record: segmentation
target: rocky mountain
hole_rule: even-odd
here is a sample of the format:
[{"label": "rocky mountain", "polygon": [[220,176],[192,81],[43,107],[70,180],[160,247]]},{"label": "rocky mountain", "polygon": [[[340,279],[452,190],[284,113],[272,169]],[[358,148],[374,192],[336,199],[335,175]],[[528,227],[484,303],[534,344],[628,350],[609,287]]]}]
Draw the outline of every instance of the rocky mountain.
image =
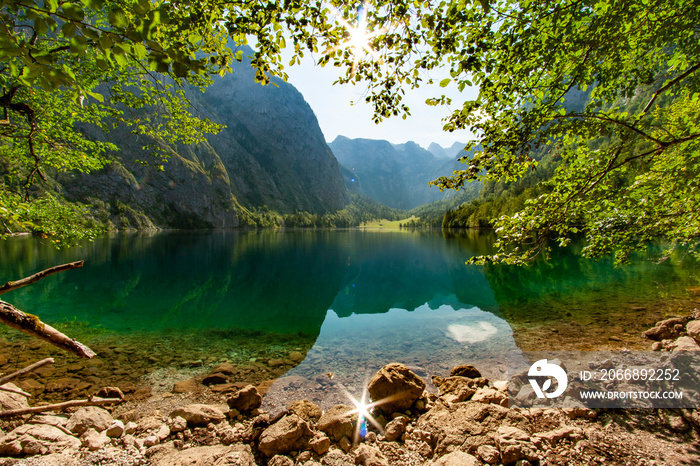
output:
[{"label": "rocky mountain", "polygon": [[[443,149],[439,157],[414,142],[396,145],[384,140],[354,139],[339,136],[329,145],[338,160],[347,170],[342,173],[349,190],[365,195],[390,207],[401,209],[409,209],[452,196],[454,192],[441,192],[438,188],[429,186],[429,182],[441,176],[450,174],[460,166],[457,157],[464,145],[456,143],[457,149],[449,158],[443,155],[453,148]],[[430,147],[440,147],[433,143]]]},{"label": "rocky mountain", "polygon": [[338,163],[326,143],[313,111],[294,87],[276,78],[271,85],[263,86],[254,82],[254,73],[247,60],[240,63],[233,62],[233,73],[217,79],[204,93],[192,92],[190,97],[194,106],[215,122],[227,125],[220,133],[209,137],[207,142],[194,146],[176,146],[157,143],[170,154],[164,170],[142,165],[136,161],[148,158],[141,147],[154,141],[144,137],[134,136],[127,130],[118,130],[105,135],[96,132],[93,137],[105,138],[116,143],[121,150],[114,154],[114,162],[105,169],[87,175],[75,173],[59,179],[67,199],[93,204],[118,227],[205,227],[233,227],[254,223],[250,212],[254,210],[287,213],[298,211],[325,213],[341,209],[349,202]]},{"label": "rocky mountain", "polygon": [[467,143],[455,142],[449,148],[444,148],[440,145],[436,143],[432,143],[428,146],[427,150],[433,154],[437,158],[447,158],[452,159],[458,156],[458,154],[463,150]]}]

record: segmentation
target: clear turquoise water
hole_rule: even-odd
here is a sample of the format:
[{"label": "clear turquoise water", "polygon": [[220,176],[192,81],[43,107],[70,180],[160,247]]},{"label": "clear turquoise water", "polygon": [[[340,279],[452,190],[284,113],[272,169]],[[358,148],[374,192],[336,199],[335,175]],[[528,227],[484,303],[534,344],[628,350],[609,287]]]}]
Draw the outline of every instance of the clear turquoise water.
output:
[{"label": "clear turquoise water", "polygon": [[[224,361],[258,363],[299,350],[306,357],[300,363],[284,368],[286,375],[310,379],[329,372],[348,386],[359,385],[356,379],[390,361],[404,362],[425,375],[443,374],[458,363],[480,364],[487,376],[499,377],[504,353],[510,350],[582,349],[609,342],[610,331],[620,335],[618,344],[633,347],[640,331],[663,315],[691,306],[697,301],[698,265],[690,260],[669,260],[660,264],[639,257],[631,266],[615,269],[609,261],[586,261],[568,251],[557,251],[552,259],[527,268],[465,266],[467,258],[490,251],[493,235],[473,231],[459,236],[431,232],[303,231],[168,233],[114,235],[61,252],[34,238],[16,238],[0,242],[0,283],[25,276],[48,267],[75,260],[86,260],[83,268],[64,272],[3,296],[4,300],[43,319],[81,341],[121,353],[139,375],[161,367],[178,367],[196,360],[202,367]],[[16,331],[5,331],[4,339],[13,342]]]}]

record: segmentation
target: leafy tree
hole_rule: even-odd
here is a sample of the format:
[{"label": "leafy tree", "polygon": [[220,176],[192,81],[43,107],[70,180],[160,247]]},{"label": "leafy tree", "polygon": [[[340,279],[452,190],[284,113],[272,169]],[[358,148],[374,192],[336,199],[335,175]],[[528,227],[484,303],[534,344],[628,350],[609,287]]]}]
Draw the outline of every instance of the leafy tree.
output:
[{"label": "leafy tree", "polygon": [[[269,3],[240,1],[181,0],[0,0],[0,122],[0,237],[19,229],[28,229],[48,236],[61,245],[93,233],[81,206],[69,205],[60,199],[47,194],[53,175],[61,171],[78,170],[86,172],[100,168],[109,162],[107,152],[117,150],[114,145],[89,139],[80,130],[89,124],[107,130],[118,124],[129,126],[133,133],[151,136],[157,141],[188,143],[198,142],[218,128],[192,108],[185,97],[185,85],[204,88],[213,75],[229,73],[231,60],[243,58],[235,46],[245,44],[251,39],[258,45],[252,61],[258,82],[268,83],[272,75],[285,76],[279,54],[290,38],[294,41],[295,59],[306,49],[315,50],[320,36],[337,42],[340,32],[325,23],[330,13],[318,3],[290,0]],[[156,158],[142,162],[160,165],[168,155],[156,144],[151,148]]]},{"label": "leafy tree", "polygon": [[[644,248],[648,239],[665,237],[673,247],[684,245],[696,250],[700,233],[700,14],[697,2],[684,0],[556,0],[545,2],[507,0],[470,2],[447,0],[434,2],[416,1],[376,2],[367,17],[374,29],[386,28],[386,32],[376,38],[375,46],[386,45],[381,51],[382,61],[360,64],[344,80],[367,81],[373,92],[366,99],[375,105],[377,119],[402,112],[402,87],[420,85],[421,71],[448,66],[452,75],[439,84],[463,90],[474,85],[480,90],[477,98],[464,101],[446,120],[446,131],[469,129],[478,137],[469,147],[482,146],[464,170],[436,181],[439,187],[458,189],[473,180],[513,181],[538,167],[534,155],[546,148],[559,163],[544,192],[515,214],[497,220],[499,253],[483,260],[526,262],[548,251],[552,238],[563,246],[582,231],[586,236],[585,256],[615,255],[617,261],[625,261],[633,250]],[[590,102],[581,110],[568,110],[562,104],[565,95],[573,89],[591,90]],[[430,101],[435,104],[450,102],[444,96]]]}]

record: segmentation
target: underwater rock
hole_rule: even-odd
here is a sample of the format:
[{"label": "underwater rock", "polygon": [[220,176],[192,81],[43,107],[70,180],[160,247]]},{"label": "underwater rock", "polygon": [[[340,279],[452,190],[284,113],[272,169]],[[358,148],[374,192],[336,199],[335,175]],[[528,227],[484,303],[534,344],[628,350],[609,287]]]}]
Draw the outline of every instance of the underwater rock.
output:
[{"label": "underwater rock", "polygon": [[173,393],[196,393],[200,392],[204,390],[204,386],[203,386],[193,379],[189,379],[175,383],[173,389]]},{"label": "underwater rock", "polygon": [[289,406],[289,410],[293,412],[303,419],[309,422],[316,422],[319,420],[323,413],[320,407],[319,407],[310,401],[306,400],[301,400],[293,403]]},{"label": "underwater rock", "polygon": [[459,365],[453,368],[450,373],[450,376],[457,376],[471,378],[477,378],[482,377],[481,373],[471,364],[465,364],[463,365]]},{"label": "underwater rock", "polygon": [[373,401],[378,402],[381,400],[385,400],[378,408],[388,414],[409,409],[414,402],[421,396],[425,388],[425,382],[406,366],[399,363],[392,363],[386,365],[377,372],[370,380],[368,386],[368,391]]}]

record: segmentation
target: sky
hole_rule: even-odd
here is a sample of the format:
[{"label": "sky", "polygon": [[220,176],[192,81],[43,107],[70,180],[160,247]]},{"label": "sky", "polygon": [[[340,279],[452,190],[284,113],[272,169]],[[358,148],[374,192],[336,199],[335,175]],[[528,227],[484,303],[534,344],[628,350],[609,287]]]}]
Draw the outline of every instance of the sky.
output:
[{"label": "sky", "polygon": [[353,86],[349,84],[339,85],[331,85],[342,73],[342,69],[329,65],[322,67],[315,65],[307,54],[301,64],[285,68],[289,76],[288,81],[300,91],[315,113],[327,141],[331,143],[339,134],[351,138],[383,139],[395,144],[413,141],[426,148],[434,141],[444,147],[449,147],[455,142],[467,143],[472,135],[468,130],[450,133],[442,130],[442,119],[451,112],[445,107],[432,107],[425,104],[427,97],[438,97],[443,94],[452,97],[454,102],[460,106],[463,101],[474,96],[474,90],[465,90],[465,94],[460,94],[453,82],[445,88],[439,88],[438,81],[450,75],[444,70],[433,70],[430,75],[423,75],[425,83],[430,76],[436,83],[429,89],[427,85],[415,90],[406,89],[404,100],[410,108],[411,114],[405,121],[400,116],[387,119],[376,125],[372,120],[372,106],[363,102],[366,88],[361,85]]}]

